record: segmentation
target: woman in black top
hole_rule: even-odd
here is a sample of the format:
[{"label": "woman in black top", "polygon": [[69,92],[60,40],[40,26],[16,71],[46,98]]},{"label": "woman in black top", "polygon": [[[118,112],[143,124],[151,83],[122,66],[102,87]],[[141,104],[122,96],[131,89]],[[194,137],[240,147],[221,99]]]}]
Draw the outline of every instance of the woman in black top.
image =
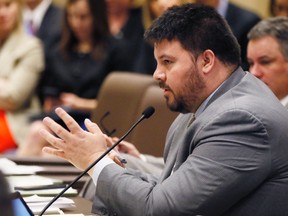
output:
[{"label": "woman in black top", "polygon": [[17,154],[24,155],[40,155],[42,147],[47,144],[38,133],[39,129],[43,127],[42,118],[47,115],[57,120],[61,121],[54,112],[55,106],[62,106],[84,127],[83,122],[85,118],[90,117],[91,110],[95,109],[97,103],[96,96],[101,85],[108,73],[114,70],[125,70],[129,69],[129,62],[121,57],[121,46],[118,46],[117,42],[110,34],[108,23],[105,0],[68,0],[64,12],[63,32],[60,45],[57,49],[52,51],[48,58],[45,72],[39,86],[39,95],[43,104],[44,113],[33,117],[32,120],[38,120],[31,125],[30,132],[27,138],[20,146]]}]

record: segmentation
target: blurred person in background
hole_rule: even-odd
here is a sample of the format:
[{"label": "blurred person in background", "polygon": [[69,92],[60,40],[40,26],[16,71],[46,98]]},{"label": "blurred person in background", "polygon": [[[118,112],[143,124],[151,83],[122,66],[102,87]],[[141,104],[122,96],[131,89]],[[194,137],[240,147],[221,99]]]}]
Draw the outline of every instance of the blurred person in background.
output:
[{"label": "blurred person in background", "polygon": [[23,17],[24,27],[26,32],[34,35],[41,39],[44,45],[45,51],[46,53],[52,48],[59,43],[61,35],[62,9],[52,3],[52,0],[24,0],[25,6],[23,10]]},{"label": "blurred person in background", "polygon": [[216,9],[220,15],[221,15],[226,19],[238,41],[240,45],[241,51],[241,58],[242,62],[241,65],[244,70],[248,70],[249,66],[247,59],[247,46],[248,42],[247,35],[250,29],[262,19],[256,14],[243,8],[239,7],[232,3],[228,2],[228,0],[196,0],[195,2],[200,4],[204,4],[212,7]]},{"label": "blurred person in background", "polygon": [[288,14],[288,0],[271,0],[270,3],[270,7],[271,15],[274,16],[286,16],[287,18]]},{"label": "blurred person in background", "polygon": [[144,25],[142,19],[142,8],[135,8],[133,5],[133,0],[106,0],[108,13],[109,28],[111,33],[116,40],[122,51],[122,57],[124,62],[129,62],[127,70],[133,72],[149,74],[153,74],[155,66],[150,67],[146,65],[147,59],[155,58],[150,52],[148,56],[142,56],[140,51],[142,47],[145,42],[143,38],[144,30]]},{"label": "blurred person in background", "polygon": [[105,0],[68,0],[64,10],[64,20],[63,29],[60,46],[53,50],[47,58],[47,65],[40,88],[41,97],[44,99],[44,112],[32,118],[33,122],[29,130],[29,133],[18,152],[18,155],[31,155],[38,156],[42,154],[41,148],[48,144],[38,133],[39,129],[44,126],[41,120],[45,116],[50,116],[57,121],[61,121],[54,113],[53,109],[57,106],[62,106],[82,125],[85,118],[89,118],[92,110],[96,109],[97,103],[96,98],[100,87],[106,76],[112,71],[128,70],[130,62],[124,54],[118,42],[110,33]]},{"label": "blurred person in background", "polygon": [[[51,0],[24,0],[23,17],[23,22],[25,31],[29,34],[33,35],[37,37],[42,41],[44,47],[45,59],[53,49],[53,47],[58,46],[61,36],[61,32],[62,10],[61,8],[53,4]],[[40,97],[41,103],[43,104],[43,98]],[[39,83],[39,86],[41,86],[42,78]],[[40,96],[38,90],[37,91],[38,95]]]},{"label": "blurred person in background", "polygon": [[0,0],[0,84],[0,153],[6,153],[7,151],[16,149],[27,133],[29,114],[40,111],[40,105],[34,92],[44,66],[43,53],[43,49],[40,41],[33,37],[29,36],[24,32],[22,24],[22,8],[23,4],[22,0]]},{"label": "blurred person in background", "polygon": [[269,18],[262,21],[252,28],[248,35],[248,39],[249,39],[247,56],[250,67],[250,72],[265,83],[273,92],[281,102],[284,106],[288,108],[288,17],[275,17],[273,18]]}]

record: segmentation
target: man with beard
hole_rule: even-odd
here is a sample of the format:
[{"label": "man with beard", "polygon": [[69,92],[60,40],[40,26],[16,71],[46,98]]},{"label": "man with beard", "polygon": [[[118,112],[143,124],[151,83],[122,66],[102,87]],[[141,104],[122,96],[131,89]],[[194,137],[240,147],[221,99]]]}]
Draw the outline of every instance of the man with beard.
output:
[{"label": "man with beard", "polygon": [[[154,43],[154,54],[157,61],[157,66],[154,77],[159,83],[170,110],[181,112],[168,131],[164,154],[165,168],[159,178],[123,168],[115,163],[112,156],[103,158],[89,173],[96,185],[93,212],[103,215],[182,215],[280,215],[288,211],[286,203],[288,188],[288,149],[287,145],[288,115],[287,111],[267,86],[251,74],[242,70],[240,66],[240,50],[236,39],[224,19],[211,7],[192,4],[171,7],[154,22],[145,34],[145,38]],[[80,169],[85,169],[104,153],[107,149],[105,137],[97,125],[88,120],[84,121],[89,131],[85,131],[63,110],[57,107],[56,112],[69,128],[69,132],[49,118],[43,120],[45,124],[53,133],[46,130],[40,130],[41,135],[52,144],[54,148],[44,147],[44,152],[66,159]]]}]

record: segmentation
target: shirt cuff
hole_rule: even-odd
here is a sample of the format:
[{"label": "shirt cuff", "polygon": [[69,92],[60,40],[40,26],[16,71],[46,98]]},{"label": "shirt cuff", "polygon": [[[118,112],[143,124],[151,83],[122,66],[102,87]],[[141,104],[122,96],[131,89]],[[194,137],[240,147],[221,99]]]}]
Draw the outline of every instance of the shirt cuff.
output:
[{"label": "shirt cuff", "polygon": [[139,156],[142,161],[147,162],[147,158],[144,156],[146,155],[140,154],[140,156]]},{"label": "shirt cuff", "polygon": [[93,171],[92,178],[95,185],[96,185],[100,174],[105,167],[110,164],[115,164],[115,163],[111,158],[106,156],[107,157],[102,158],[96,165]]}]

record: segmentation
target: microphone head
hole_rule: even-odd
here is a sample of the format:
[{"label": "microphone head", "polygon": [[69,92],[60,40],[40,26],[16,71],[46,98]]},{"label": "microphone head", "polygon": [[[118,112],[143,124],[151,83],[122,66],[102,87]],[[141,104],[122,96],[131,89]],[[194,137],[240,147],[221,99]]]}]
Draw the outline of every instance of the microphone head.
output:
[{"label": "microphone head", "polygon": [[154,114],[155,110],[155,108],[151,106],[147,107],[142,113],[143,117],[148,119],[150,116]]}]

